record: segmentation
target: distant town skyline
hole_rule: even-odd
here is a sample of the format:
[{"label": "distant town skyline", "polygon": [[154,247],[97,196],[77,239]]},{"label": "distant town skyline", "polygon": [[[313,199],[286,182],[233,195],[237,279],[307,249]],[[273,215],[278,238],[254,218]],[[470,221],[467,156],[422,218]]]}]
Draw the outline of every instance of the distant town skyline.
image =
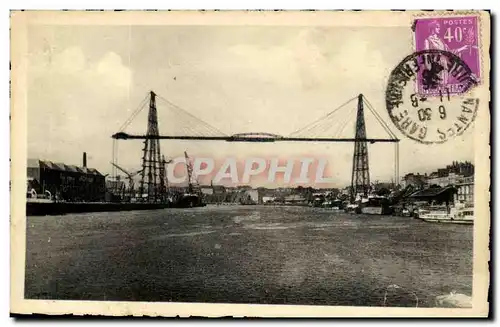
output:
[{"label": "distant town skyline", "polygon": [[[360,93],[364,94],[400,140],[400,177],[409,172],[422,172],[445,166],[453,161],[474,160],[473,127],[462,135],[443,144],[425,145],[406,139],[391,122],[385,108],[385,88],[389,74],[411,47],[411,35],[406,28],[273,27],[239,26],[233,28],[212,26],[118,26],[108,27],[47,25],[29,29],[28,92],[28,157],[81,166],[82,152],[88,152],[88,165],[106,174],[111,172],[112,136],[141,103],[149,91],[153,90],[162,98],[180,107],[228,135],[243,132],[264,132],[287,135],[321,117]],[[237,144],[211,142],[161,141],[162,153],[169,158],[181,156],[186,150],[192,158],[214,155],[219,158],[277,157],[286,158],[305,156],[326,158],[335,182],[329,186],[349,185],[351,177],[353,144],[323,143]],[[390,181],[394,175],[394,145],[377,143],[368,145],[371,180]],[[354,137],[355,101],[326,127],[321,136]],[[136,170],[141,167],[141,141],[118,141],[118,163],[127,169]],[[160,134],[179,132],[185,127],[168,104],[160,98],[157,102]],[[373,138],[387,137],[370,112],[365,110],[367,134]],[[126,131],[144,134],[146,130],[147,108],[135,118]],[[394,42],[387,43],[388,32]]]}]

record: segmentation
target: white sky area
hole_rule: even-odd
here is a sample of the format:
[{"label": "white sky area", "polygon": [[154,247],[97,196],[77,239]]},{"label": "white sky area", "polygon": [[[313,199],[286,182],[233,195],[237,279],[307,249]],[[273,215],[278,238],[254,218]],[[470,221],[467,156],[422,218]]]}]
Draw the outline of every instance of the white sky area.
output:
[{"label": "white sky area", "polygon": [[[28,117],[28,157],[80,165],[83,151],[88,152],[88,166],[96,168],[103,173],[111,173],[112,137],[151,90],[228,135],[244,132],[267,132],[286,136],[329,112],[360,93],[364,94],[400,140],[400,175],[410,172],[429,172],[458,160],[474,160],[473,128],[444,144],[424,145],[407,138],[393,125],[385,108],[385,88],[390,72],[404,57],[412,52],[411,32],[409,28],[391,27],[342,28],[334,27],[176,26],[120,26],[116,27],[76,26],[37,26],[29,30]],[[161,149],[167,158],[181,156],[185,150],[192,157],[211,157],[222,162],[227,156],[243,160],[249,157],[278,158],[284,160],[300,157],[327,158],[329,175],[336,181],[330,186],[344,186],[350,183],[354,143],[234,143],[206,141],[166,141],[161,141]],[[394,175],[394,144],[378,143],[368,146],[371,180],[390,181]],[[355,101],[335,114],[330,128],[317,132],[318,137],[355,137]],[[161,99],[157,102],[160,134],[189,134],[178,115]],[[141,167],[142,142],[138,140],[118,141],[118,162],[127,169],[137,170]],[[388,138],[367,108],[365,114],[368,138]],[[124,132],[145,134],[147,125],[147,107]],[[348,123],[340,133],[340,128],[347,119]]]}]

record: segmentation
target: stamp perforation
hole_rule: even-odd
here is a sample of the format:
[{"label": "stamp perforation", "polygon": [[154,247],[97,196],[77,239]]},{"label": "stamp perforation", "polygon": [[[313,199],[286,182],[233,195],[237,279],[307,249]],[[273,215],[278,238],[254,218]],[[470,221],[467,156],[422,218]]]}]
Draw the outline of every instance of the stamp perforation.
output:
[{"label": "stamp perforation", "polygon": [[[477,26],[476,30],[478,34],[477,39],[478,46],[480,49],[484,46],[482,40],[483,42],[483,23],[480,15],[475,11],[462,10],[460,11],[436,11],[422,12],[416,13],[412,15],[412,23],[411,27],[412,37],[412,48],[417,52],[417,44],[416,37],[415,24],[418,19],[447,18],[456,18],[462,16],[471,16],[476,18],[476,22]],[[481,77],[478,82],[477,86],[484,85],[484,81],[485,81],[483,69],[484,69],[484,57],[482,51],[478,51],[478,62],[480,74]]]}]

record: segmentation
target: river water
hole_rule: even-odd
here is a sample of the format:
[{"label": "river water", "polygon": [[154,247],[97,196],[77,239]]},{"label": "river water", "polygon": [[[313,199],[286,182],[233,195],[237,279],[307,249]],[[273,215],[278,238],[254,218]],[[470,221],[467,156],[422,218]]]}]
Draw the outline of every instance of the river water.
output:
[{"label": "river water", "polygon": [[384,304],[384,295],[388,306],[415,306],[417,297],[419,306],[434,306],[434,297],[454,291],[472,295],[472,226],[428,223],[411,218],[333,213],[327,209],[302,207],[246,206],[209,206],[203,208],[81,214],[60,216],[28,217],[25,297],[32,299],[202,302],[286,304],[349,305],[379,306]]}]

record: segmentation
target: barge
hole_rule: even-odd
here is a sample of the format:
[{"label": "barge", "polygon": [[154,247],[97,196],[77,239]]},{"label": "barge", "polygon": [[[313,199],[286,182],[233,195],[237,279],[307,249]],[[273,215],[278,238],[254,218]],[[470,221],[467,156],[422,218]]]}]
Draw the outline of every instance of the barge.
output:
[{"label": "barge", "polygon": [[187,194],[176,201],[161,202],[155,203],[127,202],[59,202],[48,200],[44,201],[28,199],[26,203],[26,216],[32,216],[59,215],[74,213],[105,212],[124,211],[147,210],[154,210],[170,208],[181,208],[204,207],[206,204],[196,195],[189,195]]},{"label": "barge", "polygon": [[116,202],[66,202],[44,201],[36,201],[28,200],[26,203],[26,216],[62,215],[72,213],[104,212],[141,210],[153,210],[167,208],[173,206],[169,203],[144,203],[122,202],[124,203]]}]

